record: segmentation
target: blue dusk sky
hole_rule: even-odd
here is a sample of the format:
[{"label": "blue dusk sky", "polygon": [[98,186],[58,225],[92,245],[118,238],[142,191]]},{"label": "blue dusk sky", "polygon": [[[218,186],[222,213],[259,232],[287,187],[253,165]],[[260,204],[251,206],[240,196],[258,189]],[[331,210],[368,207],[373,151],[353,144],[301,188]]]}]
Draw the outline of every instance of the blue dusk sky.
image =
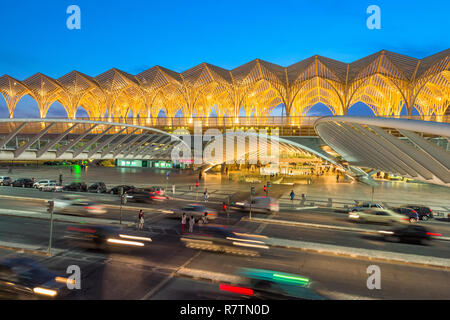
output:
[{"label": "blue dusk sky", "polygon": [[[257,58],[284,66],[288,66],[316,54],[348,63],[383,49],[418,58],[422,58],[450,47],[450,0],[409,1],[397,0],[286,0],[275,1],[231,0],[226,1],[202,0],[189,1],[117,0],[51,0],[39,1],[25,0],[21,1],[3,1],[0,5],[0,27],[2,34],[0,57],[0,76],[5,73],[22,81],[38,72],[57,78],[74,70],[96,76],[114,67],[135,75],[157,64],[180,73],[205,61],[229,70]],[[66,27],[67,7],[73,4],[81,8],[81,30],[70,30]],[[365,12],[370,5],[378,5],[381,10],[381,30],[369,30],[365,24],[369,14]],[[18,104],[16,116],[38,116],[36,104],[31,98],[26,97]],[[53,105],[48,116],[65,116],[62,106]],[[311,115],[330,113],[325,106],[316,106],[310,111]],[[8,116],[5,101],[0,96],[0,117]],[[366,106],[358,106],[350,113],[363,114],[370,112]]]}]

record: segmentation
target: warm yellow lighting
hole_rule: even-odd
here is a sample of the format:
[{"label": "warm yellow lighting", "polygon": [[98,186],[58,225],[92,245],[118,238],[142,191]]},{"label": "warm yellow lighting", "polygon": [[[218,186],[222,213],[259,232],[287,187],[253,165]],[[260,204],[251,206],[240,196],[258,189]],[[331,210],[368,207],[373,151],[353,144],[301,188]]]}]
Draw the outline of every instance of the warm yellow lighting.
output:
[{"label": "warm yellow lighting", "polygon": [[151,242],[152,240],[151,238],[135,236],[120,234],[119,237],[122,238],[134,240],[146,241]]},{"label": "warm yellow lighting", "polygon": [[37,287],[33,289],[33,292],[38,294],[43,295],[54,297],[57,295],[57,291],[49,289],[42,288],[38,287]]},{"label": "warm yellow lighting", "polygon": [[143,247],[144,245],[144,244],[140,242],[130,241],[123,240],[117,239],[111,239],[111,238],[106,241],[109,243],[120,244],[127,245]]}]

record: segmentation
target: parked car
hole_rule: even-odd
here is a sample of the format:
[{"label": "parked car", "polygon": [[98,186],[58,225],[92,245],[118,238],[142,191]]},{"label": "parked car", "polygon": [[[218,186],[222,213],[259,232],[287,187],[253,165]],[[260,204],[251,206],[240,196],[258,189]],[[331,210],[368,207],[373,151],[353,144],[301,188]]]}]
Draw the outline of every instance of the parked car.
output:
[{"label": "parked car", "polygon": [[191,204],[193,205],[189,205],[182,207],[183,208],[173,210],[174,216],[179,217],[181,217],[184,212],[188,217],[193,216],[196,220],[200,220],[205,212],[207,213],[207,219],[209,220],[213,220],[217,218],[217,211],[214,209],[208,208],[202,205],[198,204]]},{"label": "parked car", "polygon": [[420,205],[405,205],[401,207],[403,207],[410,208],[414,210],[418,213],[420,219],[425,221],[429,219],[433,219],[434,218],[432,210],[429,207]]},{"label": "parked car", "polygon": [[398,223],[408,223],[410,220],[410,218],[403,215],[397,213],[391,210],[383,209],[365,209],[367,210],[351,212],[348,215],[350,219],[361,222],[374,223],[385,223],[389,224]]},{"label": "parked car", "polygon": [[12,187],[16,187],[31,188],[33,187],[33,183],[32,179],[26,178],[20,178],[14,181],[10,184]]},{"label": "parked car", "polygon": [[55,199],[54,208],[55,213],[84,216],[88,215],[101,215],[107,213],[107,211],[102,205],[94,203],[92,201],[85,198],[74,195],[68,195],[56,200]]},{"label": "parked car", "polygon": [[63,190],[63,186],[59,185],[55,183],[50,183],[52,184],[45,185],[40,187],[39,190],[42,191],[58,192],[62,192]]},{"label": "parked car", "polygon": [[378,231],[384,236],[386,240],[397,240],[405,242],[409,242],[426,244],[430,242],[434,237],[438,237],[442,234],[432,232],[426,228],[420,225],[409,225],[407,226],[401,227],[393,229],[394,230]]},{"label": "parked car", "polygon": [[120,190],[120,188],[123,188],[123,192],[127,192],[127,193],[131,190],[137,189],[133,186],[125,185],[120,185],[115,187],[114,187],[109,190],[109,193],[112,194],[119,194]]},{"label": "parked car", "polygon": [[10,177],[4,176],[0,176],[0,185],[3,186],[8,186],[12,183],[12,179]]},{"label": "parked car", "polygon": [[414,209],[402,207],[398,207],[396,208],[392,208],[393,211],[400,214],[404,215],[408,217],[410,222],[415,222],[419,221],[419,216],[417,212]]},{"label": "parked car", "polygon": [[28,299],[50,299],[59,297],[63,297],[68,294],[67,283],[68,279],[59,275],[36,262],[35,260],[28,258],[12,258],[0,261],[0,296],[5,299],[15,300]]},{"label": "parked car", "polygon": [[88,192],[105,193],[107,192],[107,189],[105,183],[101,182],[96,182],[88,187]]},{"label": "parked car", "polygon": [[39,189],[40,187],[54,183],[56,184],[56,180],[39,180],[39,181],[34,183],[33,186],[34,188]]},{"label": "parked car", "polygon": [[82,192],[86,192],[87,190],[87,185],[84,183],[74,182],[69,185],[64,186],[63,189],[65,191],[71,191]]},{"label": "parked car", "polygon": [[361,202],[356,205],[350,208],[349,211],[350,212],[354,212],[361,211],[369,209],[386,209],[382,204],[373,202]]},{"label": "parked car", "polygon": [[253,212],[261,212],[265,213],[278,212],[279,210],[279,205],[277,200],[273,198],[269,197],[256,197],[251,200],[253,201],[237,202],[236,201],[235,206],[238,209],[246,211],[250,211],[250,206],[252,211]]}]

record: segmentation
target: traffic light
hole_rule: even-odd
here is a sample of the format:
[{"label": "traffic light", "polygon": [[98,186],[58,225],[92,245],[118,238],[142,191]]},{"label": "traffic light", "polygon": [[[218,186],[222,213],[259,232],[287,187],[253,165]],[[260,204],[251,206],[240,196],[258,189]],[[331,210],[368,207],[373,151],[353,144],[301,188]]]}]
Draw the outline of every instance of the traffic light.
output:
[{"label": "traffic light", "polygon": [[48,201],[47,204],[47,211],[48,213],[52,213],[54,209],[54,201]]},{"label": "traffic light", "polygon": [[255,189],[255,187],[253,186],[251,186],[251,194],[254,195],[256,194]]},{"label": "traffic light", "polygon": [[268,180],[267,185],[268,188],[271,187],[271,182],[269,181]]},{"label": "traffic light", "polygon": [[198,189],[199,185],[199,183],[200,182],[196,181],[195,185]]},{"label": "traffic light", "polygon": [[267,192],[267,188],[265,184],[264,187],[264,192]]}]

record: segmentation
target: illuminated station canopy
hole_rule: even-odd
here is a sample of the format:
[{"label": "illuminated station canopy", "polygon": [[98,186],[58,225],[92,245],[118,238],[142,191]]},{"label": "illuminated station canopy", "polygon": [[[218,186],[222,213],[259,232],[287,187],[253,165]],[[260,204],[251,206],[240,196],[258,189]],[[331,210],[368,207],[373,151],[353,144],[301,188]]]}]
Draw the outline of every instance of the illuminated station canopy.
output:
[{"label": "illuminated station canopy", "polygon": [[361,101],[371,108],[376,116],[399,116],[404,107],[409,116],[414,108],[425,119],[441,121],[448,111],[450,90],[450,48],[422,59],[418,59],[383,50],[351,63],[346,63],[316,55],[287,67],[256,59],[230,71],[207,63],[203,63],[179,74],[158,65],[135,76],[113,68],[93,78],[75,70],[57,79],[38,73],[22,81],[13,78],[7,75],[0,76],[0,91],[6,102],[9,112],[9,117],[13,119],[16,106],[24,96],[29,95],[37,102],[41,119],[46,117],[51,104],[58,102],[65,108],[69,119],[75,119],[79,107],[83,108],[91,119],[110,121],[115,118],[125,118],[130,116],[155,120],[164,113],[168,119],[182,113],[185,119],[196,117],[208,119],[214,108],[217,119],[238,117],[243,107],[246,116],[264,119],[275,107],[284,104],[286,116],[295,119],[305,115],[311,107],[319,103],[326,105],[334,115],[346,115],[350,107]]}]

